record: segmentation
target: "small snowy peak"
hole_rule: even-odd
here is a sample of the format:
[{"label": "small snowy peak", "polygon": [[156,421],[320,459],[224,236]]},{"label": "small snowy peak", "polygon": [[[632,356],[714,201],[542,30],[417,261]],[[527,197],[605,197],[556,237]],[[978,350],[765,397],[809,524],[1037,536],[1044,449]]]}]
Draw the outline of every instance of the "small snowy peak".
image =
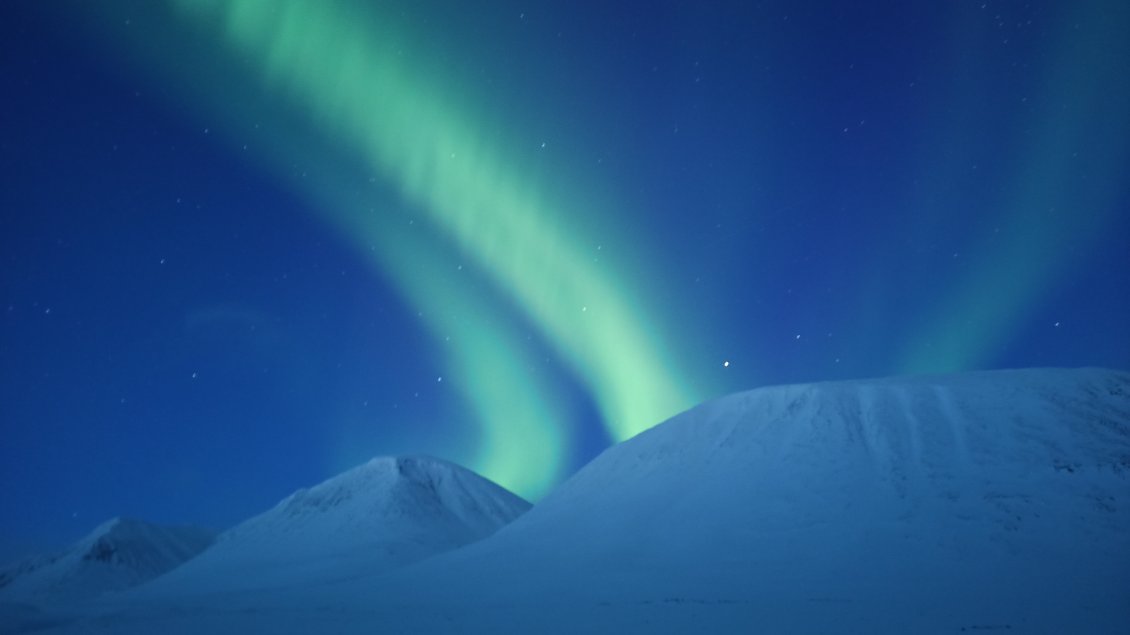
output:
[{"label": "small snowy peak", "polygon": [[515,519],[530,508],[530,504],[490,481],[468,470],[447,462],[425,457],[401,457],[394,460],[397,477],[388,509],[389,514],[402,518],[425,519],[457,528],[458,532],[474,540],[484,538]]},{"label": "small snowy peak", "polygon": [[102,524],[85,537],[58,554],[27,558],[0,572],[0,601],[46,604],[65,604],[97,597],[105,593],[127,589],[159,576],[197,555],[215,541],[215,531],[191,526],[164,526],[131,519],[115,518]]},{"label": "small snowy peak", "polygon": [[424,530],[445,529],[464,539],[482,538],[515,519],[529,508],[530,504],[494,483],[460,466],[433,457],[378,457],[313,487],[301,489],[284,499],[273,509],[241,524],[221,536],[221,542],[252,537],[257,534],[300,533],[303,527],[316,527],[321,531],[347,536],[360,533],[372,538],[400,536],[406,527]]},{"label": "small snowy peak", "polygon": [[279,502],[274,508],[242,523],[221,535],[215,546],[190,563],[149,586],[153,593],[207,592],[220,589],[277,587],[384,571],[483,539],[526,512],[531,504],[494,483],[458,465],[427,457],[379,457],[312,487],[299,490]]}]

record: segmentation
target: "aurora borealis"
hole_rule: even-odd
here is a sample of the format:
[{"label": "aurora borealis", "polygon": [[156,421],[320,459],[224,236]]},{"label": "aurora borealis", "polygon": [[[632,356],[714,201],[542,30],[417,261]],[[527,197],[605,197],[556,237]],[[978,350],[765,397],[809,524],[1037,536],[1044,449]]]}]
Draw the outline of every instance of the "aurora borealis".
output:
[{"label": "aurora borealis", "polygon": [[446,2],[160,1],[5,6],[3,67],[15,88],[3,109],[5,130],[3,395],[5,520],[13,547],[77,534],[104,516],[126,513],[164,521],[205,518],[221,526],[272,503],[297,487],[379,454],[426,453],[457,461],[535,500],[601,450],[709,397],[764,384],[1017,366],[1128,366],[1130,155],[1130,49],[1122,37],[1130,17],[1120,3],[957,3],[935,6],[762,3],[548,6],[503,2],[472,11]]},{"label": "aurora borealis", "polygon": [[[368,162],[376,174],[398,184],[406,200],[417,209],[442,240],[447,240],[511,298],[592,394],[614,439],[622,440],[696,403],[671,373],[679,366],[663,359],[661,342],[636,304],[627,302],[627,282],[617,282],[615,272],[601,272],[556,206],[533,192],[519,169],[498,158],[490,140],[477,139],[475,121],[462,119],[439,90],[431,90],[394,62],[396,54],[382,31],[364,29],[365,21],[331,4],[301,3],[286,5],[256,1],[216,3],[220,27],[238,51],[260,61],[268,85],[293,96],[317,120],[327,122],[323,129]],[[483,311],[476,298],[459,298],[458,290],[443,286],[442,273],[428,271],[436,240],[411,245],[391,244],[386,219],[360,201],[339,202],[326,195],[322,207],[363,245],[370,244],[378,266],[391,272],[405,294],[427,314],[437,316],[430,326],[436,339],[450,336],[451,364],[466,381],[465,394],[483,428],[485,452],[470,463],[481,472],[528,495],[540,495],[559,476],[557,459],[542,452],[563,447],[561,425],[546,402],[544,383],[523,380],[523,369],[533,366],[489,319],[478,318]],[[213,19],[204,3],[187,2],[185,13]],[[455,304],[455,314],[444,313],[444,304]],[[574,218],[586,210],[572,209]]]}]

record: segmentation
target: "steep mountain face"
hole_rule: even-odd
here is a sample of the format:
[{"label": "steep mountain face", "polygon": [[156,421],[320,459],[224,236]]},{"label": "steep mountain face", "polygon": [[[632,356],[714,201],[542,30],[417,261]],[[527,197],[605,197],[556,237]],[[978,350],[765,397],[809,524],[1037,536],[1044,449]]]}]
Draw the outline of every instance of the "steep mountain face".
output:
[{"label": "steep mountain face", "polygon": [[115,518],[99,526],[86,537],[59,554],[28,558],[0,572],[0,601],[57,604],[65,604],[94,598],[104,593],[130,588],[168,571],[198,554],[214,542],[215,532],[203,528],[162,526],[135,520]]},{"label": "steep mountain face", "polygon": [[527,502],[490,481],[452,463],[425,457],[379,457],[308,489],[299,490],[268,511],[224,532],[209,551],[151,585],[152,592],[164,595],[185,592],[274,587],[381,572],[484,538],[530,509]]}]

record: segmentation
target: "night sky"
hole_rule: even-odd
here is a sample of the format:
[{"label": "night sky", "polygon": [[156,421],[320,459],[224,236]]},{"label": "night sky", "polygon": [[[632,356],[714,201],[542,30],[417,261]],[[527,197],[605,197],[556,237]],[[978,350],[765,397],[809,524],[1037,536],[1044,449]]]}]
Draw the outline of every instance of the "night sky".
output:
[{"label": "night sky", "polygon": [[1123,2],[514,2],[28,1],[0,5],[0,258],[0,559],[61,545],[114,515],[227,527],[308,486],[378,454],[424,453],[463,463],[534,501],[603,449],[707,398],[760,385],[912,373],[1037,366],[1130,366],[1130,4]]}]

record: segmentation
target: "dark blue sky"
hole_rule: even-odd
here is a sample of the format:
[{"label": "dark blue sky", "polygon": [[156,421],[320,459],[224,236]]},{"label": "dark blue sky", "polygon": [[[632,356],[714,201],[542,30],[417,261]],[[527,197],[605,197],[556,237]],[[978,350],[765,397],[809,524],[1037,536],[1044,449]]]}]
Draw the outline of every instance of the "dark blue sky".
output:
[{"label": "dark blue sky", "polygon": [[[1130,186],[1129,8],[1113,2],[667,3],[542,7],[507,1],[471,11],[446,3],[305,3],[314,24],[343,31],[326,41],[310,35],[294,58],[288,41],[272,40],[277,67],[219,11],[205,16],[158,2],[6,3],[0,8],[1,256],[0,399],[0,557],[66,542],[114,514],[225,527],[372,455],[413,452],[453,458],[534,498],[638,424],[616,413],[635,413],[653,422],[701,399],[762,384],[1022,366],[1130,366]],[[351,75],[336,40],[362,52]],[[445,154],[473,159],[454,168],[434,157]]]}]

